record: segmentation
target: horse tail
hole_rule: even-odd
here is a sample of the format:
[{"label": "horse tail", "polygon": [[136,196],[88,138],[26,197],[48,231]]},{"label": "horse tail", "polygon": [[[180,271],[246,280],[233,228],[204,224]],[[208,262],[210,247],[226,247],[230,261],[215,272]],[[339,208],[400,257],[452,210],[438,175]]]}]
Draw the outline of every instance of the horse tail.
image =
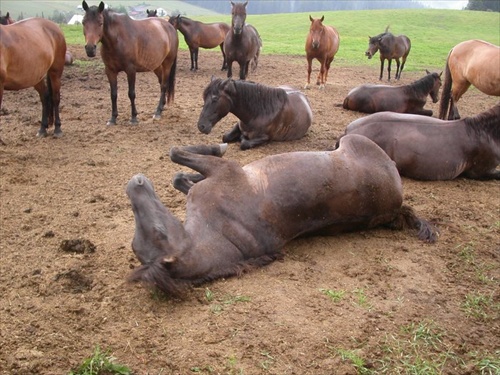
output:
[{"label": "horse tail", "polygon": [[427,221],[418,217],[415,212],[411,207],[406,205],[402,205],[399,210],[396,217],[389,225],[392,229],[412,229],[417,231],[418,238],[423,241],[430,243],[435,243],[439,235],[439,231],[434,225]]},{"label": "horse tail", "polygon": [[167,93],[167,103],[174,102],[175,92],[176,74],[177,56],[176,56],[173,63],[171,67],[168,82]]},{"label": "horse tail", "polygon": [[342,107],[345,109],[349,109],[349,97],[346,97],[343,102]]},{"label": "horse tail", "polygon": [[440,103],[439,116],[440,119],[446,119],[447,113],[450,106],[451,97],[451,93],[452,79],[451,72],[449,66],[449,60],[452,50],[451,50],[448,56],[446,61],[445,72],[444,82],[442,88],[441,99]]}]

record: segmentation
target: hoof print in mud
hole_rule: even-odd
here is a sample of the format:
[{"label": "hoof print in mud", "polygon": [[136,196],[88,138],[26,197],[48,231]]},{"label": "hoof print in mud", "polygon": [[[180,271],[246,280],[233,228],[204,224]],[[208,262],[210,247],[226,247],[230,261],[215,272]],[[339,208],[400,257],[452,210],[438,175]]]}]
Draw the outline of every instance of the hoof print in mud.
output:
[{"label": "hoof print in mud", "polygon": [[84,239],[72,239],[70,240],[63,240],[60,245],[60,250],[73,253],[82,254],[95,253],[96,247],[91,241]]}]

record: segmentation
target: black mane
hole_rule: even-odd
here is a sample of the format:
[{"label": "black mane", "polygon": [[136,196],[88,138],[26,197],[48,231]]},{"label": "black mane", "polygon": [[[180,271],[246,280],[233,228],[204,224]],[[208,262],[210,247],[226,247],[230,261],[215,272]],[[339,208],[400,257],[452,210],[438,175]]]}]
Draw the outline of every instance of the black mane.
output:
[{"label": "black mane", "polygon": [[430,92],[434,85],[435,80],[440,78],[438,73],[430,73],[432,74],[427,74],[423,77],[412,83],[406,86],[407,90],[416,95],[414,96],[420,96],[424,92],[426,96]]},{"label": "black mane", "polygon": [[497,103],[494,107],[475,116],[471,117],[463,118],[466,125],[467,132],[469,133],[473,131],[478,135],[486,133],[490,136],[496,141],[500,141],[500,126],[498,125],[500,122],[500,103]]}]

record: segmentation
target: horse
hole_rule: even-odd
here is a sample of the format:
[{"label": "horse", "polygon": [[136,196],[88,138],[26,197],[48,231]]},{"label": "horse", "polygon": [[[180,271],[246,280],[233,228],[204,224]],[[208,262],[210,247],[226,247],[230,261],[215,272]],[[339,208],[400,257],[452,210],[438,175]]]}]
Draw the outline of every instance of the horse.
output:
[{"label": "horse", "polygon": [[387,112],[378,113],[361,118],[349,124],[345,130],[345,134],[359,134],[367,137],[381,147],[396,164],[399,173],[403,176],[418,180],[449,180],[459,177],[482,180],[492,179],[500,180],[500,170],[496,170],[500,163],[500,103],[496,106],[473,117],[447,121],[425,116],[402,114]]},{"label": "horse", "polygon": [[198,120],[198,129],[205,134],[209,134],[215,124],[230,112],[234,114],[239,119],[234,128],[223,136],[223,142],[227,143],[241,141],[240,149],[244,150],[273,141],[285,141],[299,139],[303,137],[311,125],[313,116],[310,104],[306,96],[299,91],[286,86],[272,87],[251,82],[229,79],[219,79],[213,78],[203,92],[204,105]]},{"label": "horse", "polygon": [[310,78],[312,70],[312,60],[317,59],[321,65],[316,84],[318,85],[320,89],[324,88],[326,84],[329,70],[332,61],[339,48],[340,39],[338,31],[333,26],[323,25],[324,17],[323,15],[320,19],[313,19],[310,15],[309,17],[311,23],[309,33],[307,36],[305,45],[306,57],[308,66],[307,71],[307,82],[304,88],[308,88],[310,84]]},{"label": "horse", "polygon": [[500,47],[481,40],[469,40],[458,44],[452,48],[448,55],[445,69],[445,73],[442,96],[440,103],[439,118],[445,120],[449,108],[448,120],[460,119],[460,116],[456,104],[463,94],[467,91],[471,84],[487,95],[500,96]]},{"label": "horse", "polygon": [[441,86],[441,74],[436,73],[432,73],[426,70],[427,75],[408,85],[400,86],[377,85],[367,84],[356,87],[349,92],[343,103],[343,108],[366,113],[372,113],[386,111],[405,113],[418,114],[432,117],[433,111],[424,109],[428,95],[432,96],[431,97],[434,104],[439,100],[439,90]]},{"label": "horse", "polygon": [[235,3],[231,0],[232,10],[232,22],[231,27],[224,40],[223,51],[226,57],[227,65],[227,77],[232,78],[232,65],[234,61],[238,62],[240,69],[239,76],[241,80],[245,80],[248,75],[249,65],[252,64],[252,72],[256,70],[261,47],[262,47],[262,41],[258,32],[253,26],[245,23],[246,19],[246,6],[249,2],[239,3]]},{"label": "horse", "polygon": [[0,25],[9,25],[15,23],[15,21],[10,17],[10,13],[8,12],[4,15],[6,16],[0,16]]},{"label": "horse", "polygon": [[176,31],[164,18],[148,18],[141,20],[133,20],[128,15],[116,13],[105,8],[105,4],[101,1],[99,6],[89,6],[84,0],[82,6],[85,13],[82,23],[85,40],[85,50],[88,57],[96,57],[96,44],[102,42],[100,51],[111,90],[112,113],[107,125],[115,125],[118,114],[117,105],[117,77],[119,72],[123,71],[127,74],[128,86],[128,95],[131,105],[131,115],[130,124],[134,125],[138,124],[135,102],[135,90],[136,72],[143,72],[152,71],[157,75],[161,90],[159,102],[153,118],[155,120],[159,119],[166,103],[173,101],[175,92],[175,80],[178,46],[179,42]]},{"label": "horse", "polygon": [[[392,59],[395,59],[397,66],[395,79],[399,80],[407,58],[411,48],[411,40],[405,35],[394,36],[392,33],[388,32],[389,26],[387,26],[385,32],[373,37],[369,37],[369,42],[368,49],[365,53],[369,60],[374,56],[377,51],[380,51],[380,60],[381,64],[379,81],[383,76],[384,62],[387,58],[388,61],[387,69],[388,75],[388,81],[390,81],[390,76]],[[400,62],[400,57],[401,59],[401,65]]]},{"label": "horse", "polygon": [[42,104],[41,126],[37,133],[39,137],[47,137],[47,128],[54,123],[54,137],[62,136],[60,113],[59,114],[61,79],[65,64],[66,43],[64,35],[58,25],[51,21],[41,18],[30,18],[8,25],[0,25],[0,108],[1,108],[4,90],[19,90],[34,87],[38,93]]},{"label": "horse", "polygon": [[135,229],[131,248],[141,264],[127,279],[133,282],[140,282],[171,297],[182,297],[188,287],[219,278],[238,275],[253,268],[260,267],[284,257],[283,247],[297,237],[317,235],[336,235],[343,232],[362,230],[383,226],[395,229],[413,229],[421,240],[432,243],[436,241],[438,231],[434,225],[418,216],[412,208],[404,204],[401,179],[393,162],[375,143],[363,136],[351,135],[343,138],[338,149],[334,151],[316,151],[294,152],[272,155],[243,166],[222,157],[227,145],[206,145],[174,147],[170,150],[170,161],[193,169],[196,173],[177,173],[174,178],[174,187],[188,196],[184,224],[163,205],[155,191],[152,181],[142,174],[134,175],[127,184],[126,193],[130,201],[135,220]]},{"label": "horse", "polygon": [[170,17],[169,22],[178,30],[183,34],[185,41],[189,48],[191,60],[191,66],[190,70],[194,71],[198,70],[198,56],[199,48],[214,48],[219,46],[223,56],[222,71],[227,70],[227,64],[224,49],[224,42],[226,35],[230,30],[230,26],[227,24],[222,22],[214,23],[203,23],[178,15],[174,17]]},{"label": "horse", "polygon": [[147,9],[146,12],[148,18],[153,17],[157,17],[157,11],[156,9],[152,10]]}]

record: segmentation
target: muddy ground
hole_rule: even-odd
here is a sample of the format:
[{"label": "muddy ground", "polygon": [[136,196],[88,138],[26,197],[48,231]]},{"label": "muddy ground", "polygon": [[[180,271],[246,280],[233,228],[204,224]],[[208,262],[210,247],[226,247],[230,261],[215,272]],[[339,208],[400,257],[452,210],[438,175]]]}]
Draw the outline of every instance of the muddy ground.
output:
[{"label": "muddy ground", "polygon": [[[123,188],[132,175],[141,171],[152,180],[163,203],[183,220],[186,197],[171,186],[172,175],[182,169],[168,160],[169,149],[175,145],[217,143],[236,120],[231,114],[221,121],[210,135],[202,135],[195,126],[202,106],[202,92],[212,75],[223,77],[219,52],[201,50],[198,73],[190,72],[187,52],[179,53],[175,102],[165,111],[160,122],[151,120],[158,98],[159,87],[152,73],[138,75],[136,92],[140,126],[127,126],[130,112],[125,75],[120,75],[118,126],[106,127],[110,112],[109,88],[100,59],[88,60],[81,46],[69,46],[77,61],[65,70],[62,85],[63,138],[36,139],[40,116],[39,98],[33,89],[5,93],[0,120],[0,165],[1,171],[0,374],[66,374],[99,346],[138,374],[346,374],[367,373],[476,374],[488,360],[500,362],[499,288],[500,224],[500,182],[459,179],[443,182],[419,182],[403,178],[405,202],[441,229],[437,244],[423,244],[411,233],[381,229],[335,236],[295,240],[287,246],[285,259],[239,277],[211,282],[191,290],[184,301],[172,300],[125,281],[132,268],[138,265],[130,246],[134,231],[134,217]],[[300,141],[271,144],[248,151],[240,151],[238,145],[231,143],[225,156],[244,164],[268,155],[298,150],[322,150],[332,146],[347,124],[363,115],[336,107],[352,87],[369,82],[378,83],[378,64],[374,59],[361,68],[332,66],[329,83],[323,92],[316,88],[306,91],[314,111],[314,122],[308,134]],[[304,56],[261,56],[258,70],[249,79],[271,85],[288,84],[302,89],[307,74]],[[494,105],[497,100],[472,89],[460,100],[461,115],[474,115]],[[421,77],[425,72],[403,72],[400,84],[408,84]],[[81,241],[81,248],[71,247],[71,240]],[[427,103],[436,112],[439,105]]]}]

